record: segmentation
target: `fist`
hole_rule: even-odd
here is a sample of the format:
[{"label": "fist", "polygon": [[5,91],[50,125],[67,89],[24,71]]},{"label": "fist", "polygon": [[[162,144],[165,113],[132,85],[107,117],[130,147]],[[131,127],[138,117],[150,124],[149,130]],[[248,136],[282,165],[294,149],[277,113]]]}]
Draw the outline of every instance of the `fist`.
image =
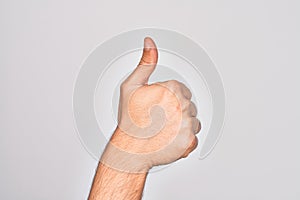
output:
[{"label": "fist", "polygon": [[142,172],[147,171],[152,167],[158,165],[168,164],[186,156],[196,148],[198,143],[196,135],[201,128],[200,121],[196,118],[197,112],[195,105],[191,100],[192,95],[190,91],[184,84],[174,80],[147,85],[150,76],[155,69],[158,58],[158,52],[155,44],[152,39],[147,37],[144,41],[143,55],[139,64],[129,77],[121,84],[118,121],[118,126],[106,148],[101,158],[102,163],[119,170],[130,172]]}]

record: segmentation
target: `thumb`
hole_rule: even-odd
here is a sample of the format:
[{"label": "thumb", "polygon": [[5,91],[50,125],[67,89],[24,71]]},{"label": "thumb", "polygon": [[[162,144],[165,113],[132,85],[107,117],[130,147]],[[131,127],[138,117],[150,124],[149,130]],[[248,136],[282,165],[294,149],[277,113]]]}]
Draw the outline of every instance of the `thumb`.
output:
[{"label": "thumb", "polygon": [[154,42],[150,37],[146,37],[144,40],[144,44],[143,53],[140,61],[139,64],[127,79],[128,83],[131,84],[138,85],[142,85],[147,84],[149,78],[155,69],[158,59],[158,53],[157,48]]}]

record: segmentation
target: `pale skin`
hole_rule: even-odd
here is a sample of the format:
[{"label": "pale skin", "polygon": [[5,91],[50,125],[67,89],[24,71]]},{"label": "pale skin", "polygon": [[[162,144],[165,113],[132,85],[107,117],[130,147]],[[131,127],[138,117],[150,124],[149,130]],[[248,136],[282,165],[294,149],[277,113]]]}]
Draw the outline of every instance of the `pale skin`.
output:
[{"label": "pale skin", "polygon": [[190,91],[184,84],[174,80],[164,82],[156,83],[149,85],[148,80],[150,76],[155,69],[158,58],[158,51],[154,42],[151,38],[146,37],[144,41],[144,48],[142,57],[137,67],[122,84],[120,90],[119,115],[118,126],[112,136],[102,156],[97,169],[89,196],[88,200],[120,200],[122,199],[135,200],[141,199],[148,172],[152,167],[171,163],[179,159],[187,157],[197,146],[198,142],[196,135],[200,130],[201,126],[199,121],[196,117],[197,113],[196,107],[191,100],[192,95]]}]

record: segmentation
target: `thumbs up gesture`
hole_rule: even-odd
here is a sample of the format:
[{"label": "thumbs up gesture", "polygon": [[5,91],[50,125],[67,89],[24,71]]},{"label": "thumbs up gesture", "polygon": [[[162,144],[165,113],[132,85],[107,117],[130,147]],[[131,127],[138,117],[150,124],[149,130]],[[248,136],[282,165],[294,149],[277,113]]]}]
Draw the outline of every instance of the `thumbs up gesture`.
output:
[{"label": "thumbs up gesture", "polygon": [[155,69],[158,61],[158,51],[154,42],[150,37],[145,37],[144,44],[143,55],[138,65],[134,70],[121,85],[120,94],[118,125],[107,146],[101,158],[101,162],[106,165],[118,170],[135,173],[148,171],[151,167],[159,165],[168,164],[182,158],[186,157],[197,147],[198,141],[196,135],[200,130],[201,126],[199,120],[196,118],[197,112],[195,105],[191,100],[192,95],[189,89],[183,83],[173,80],[148,85],[149,78]]}]

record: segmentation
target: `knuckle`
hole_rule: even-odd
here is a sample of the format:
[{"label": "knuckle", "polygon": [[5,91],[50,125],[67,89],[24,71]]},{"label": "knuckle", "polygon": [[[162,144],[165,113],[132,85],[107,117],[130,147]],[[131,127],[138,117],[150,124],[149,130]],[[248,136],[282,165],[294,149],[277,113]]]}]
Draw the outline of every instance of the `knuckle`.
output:
[{"label": "knuckle", "polygon": [[197,137],[193,135],[192,145],[191,143],[192,147],[193,151],[198,145],[198,138]]},{"label": "knuckle", "polygon": [[192,94],[189,88],[186,87],[185,94],[185,96],[189,99],[193,98],[192,97]]},{"label": "knuckle", "polygon": [[122,82],[120,86],[120,89],[123,90],[127,88],[128,86],[128,81],[126,80]]},{"label": "knuckle", "polygon": [[178,84],[180,83],[178,81],[173,79],[174,80],[169,80],[169,82],[168,80],[169,84],[175,84],[173,85]]},{"label": "knuckle", "polygon": [[200,122],[197,118],[193,117],[192,120],[192,126],[191,127],[193,131],[195,134],[199,132],[201,128],[201,126]]},{"label": "knuckle", "polygon": [[169,80],[168,83],[169,87],[173,88],[174,89],[179,89],[180,88],[179,83],[177,80]]},{"label": "knuckle", "polygon": [[191,102],[190,108],[191,112],[192,117],[193,116],[197,116],[197,111],[198,113],[197,108],[194,102]]},{"label": "knuckle", "polygon": [[178,147],[180,150],[182,152],[186,151],[188,149],[190,142],[190,141],[188,138],[186,141],[182,141],[179,145]]},{"label": "knuckle", "polygon": [[202,127],[201,123],[198,119],[197,122],[198,123],[197,126],[197,130],[196,131],[197,133],[200,132],[200,131]]},{"label": "knuckle", "polygon": [[181,86],[187,90],[189,90],[189,88],[182,82],[178,82]]},{"label": "knuckle", "polygon": [[193,134],[189,134],[189,145],[188,143],[189,146],[188,147],[191,151],[195,149],[198,144],[198,138]]},{"label": "knuckle", "polygon": [[190,108],[191,104],[192,103],[188,100],[183,100],[181,104],[182,108],[182,110],[186,110]]},{"label": "knuckle", "polygon": [[185,128],[180,131],[182,131],[180,135],[179,136],[178,141],[177,139],[176,145],[178,150],[183,151],[187,149],[190,143],[191,142],[189,136],[190,138],[191,133],[190,135],[190,130]]},{"label": "knuckle", "polygon": [[191,151],[192,152],[198,145],[198,140],[196,136],[195,138],[195,135],[191,133],[190,133],[186,135],[186,139],[184,143],[183,141],[178,148],[180,149],[183,154],[184,151],[184,156],[182,157],[187,157]]}]

